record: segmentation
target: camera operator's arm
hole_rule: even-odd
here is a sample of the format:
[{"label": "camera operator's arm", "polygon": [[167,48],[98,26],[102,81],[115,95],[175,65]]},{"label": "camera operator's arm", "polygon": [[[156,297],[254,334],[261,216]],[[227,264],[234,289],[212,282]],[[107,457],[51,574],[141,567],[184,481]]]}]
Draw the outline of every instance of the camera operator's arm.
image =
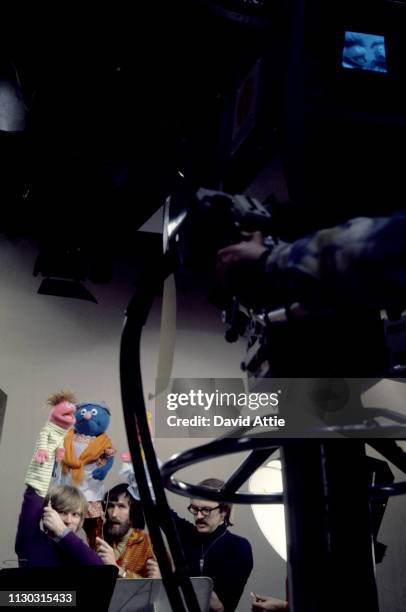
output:
[{"label": "camera operator's arm", "polygon": [[262,232],[255,232],[251,234],[242,234],[244,240],[239,243],[225,247],[218,252],[218,260],[217,271],[220,277],[224,278],[230,266],[244,262],[256,262],[265,253],[269,253],[269,249],[264,246]]},{"label": "camera operator's arm", "polygon": [[241,300],[248,304],[254,304],[258,302],[264,302],[268,304],[268,300],[264,296],[269,294],[268,287],[265,286],[269,284],[265,278],[265,265],[271,252],[263,243],[264,238],[260,232],[255,232],[251,234],[242,234],[243,239],[240,243],[228,246],[220,250],[217,255],[217,275],[220,281],[230,292],[239,296]]},{"label": "camera operator's arm", "polygon": [[253,598],[252,608],[252,612],[261,612],[261,610],[270,610],[275,611],[288,610],[289,606],[287,601],[276,598],[269,596],[262,595],[258,595],[254,593],[250,593]]},{"label": "camera operator's arm", "polygon": [[333,303],[355,303],[360,305],[381,306],[397,300],[406,287],[406,267],[404,263],[406,254],[406,211],[401,211],[387,217],[375,218],[359,217],[333,227],[320,230],[289,244],[281,242],[266,254],[265,246],[258,244],[258,234],[252,240],[227,247],[218,252],[218,267],[221,274],[235,288],[238,283],[244,286],[252,274],[256,285],[250,289],[259,288],[258,277],[266,284],[266,295],[269,301],[283,303],[296,301],[315,306]]}]

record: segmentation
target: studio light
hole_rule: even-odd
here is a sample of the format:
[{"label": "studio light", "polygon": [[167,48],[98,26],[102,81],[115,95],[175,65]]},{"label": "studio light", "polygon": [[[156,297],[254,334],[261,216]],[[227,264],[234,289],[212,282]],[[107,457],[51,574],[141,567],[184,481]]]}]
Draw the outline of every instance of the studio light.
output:
[{"label": "studio light", "polygon": [[79,299],[80,299],[97,303],[96,299],[85,286],[79,282],[72,280],[53,278],[47,277],[42,281],[37,294],[49,295]]},{"label": "studio light", "polygon": [[41,248],[36,260],[33,273],[34,277],[40,274],[45,277],[38,290],[39,294],[78,299],[97,303],[96,299],[90,292],[81,282],[88,278],[88,262],[86,256],[80,247],[76,246],[57,245],[53,244]]},{"label": "studio light", "polygon": [[[284,504],[275,504],[269,505],[260,504],[251,506],[258,525],[267,541],[280,557],[286,561],[287,557],[286,534]],[[271,460],[265,465],[256,470],[249,479],[248,488],[250,493],[283,493],[282,469],[280,460]],[[375,553],[375,562],[380,563],[383,559],[387,547],[376,539],[378,534],[387,503],[389,498],[382,498],[371,501],[371,513],[372,531]],[[387,462],[368,456],[367,460],[368,486],[379,485],[390,485],[394,480],[394,476]],[[387,447],[388,441],[380,442],[381,450]]]},{"label": "studio light", "polygon": [[[268,542],[281,558],[286,561],[287,557],[285,519],[284,507],[283,504],[273,504],[269,505],[261,504],[251,505],[256,520],[260,529]],[[281,464],[280,460],[273,460],[255,471],[250,478],[248,484],[249,492],[254,493],[281,493],[283,489]]]}]

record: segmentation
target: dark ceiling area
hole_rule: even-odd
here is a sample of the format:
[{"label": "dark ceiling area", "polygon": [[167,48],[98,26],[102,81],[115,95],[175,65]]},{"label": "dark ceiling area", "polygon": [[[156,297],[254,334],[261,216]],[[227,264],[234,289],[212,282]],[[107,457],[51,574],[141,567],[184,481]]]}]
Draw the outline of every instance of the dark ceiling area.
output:
[{"label": "dark ceiling area", "polygon": [[[297,0],[161,0],[142,3],[124,3],[93,7],[62,9],[29,8],[13,3],[13,18],[4,18],[5,30],[0,49],[0,132],[1,204],[0,232],[13,239],[28,235],[44,250],[76,250],[96,253],[102,263],[117,253],[132,254],[138,230],[173,190],[180,170],[194,185],[241,193],[272,158],[282,152],[291,200],[303,206],[296,222],[300,229],[372,210],[373,197],[381,203],[389,183],[397,193],[404,158],[393,155],[393,133],[403,134],[405,67],[401,65],[405,43],[396,31],[405,12],[405,3],[383,0],[331,3]],[[341,70],[341,57],[344,31],[388,32],[388,57],[394,69],[384,76]],[[236,136],[236,123],[248,124],[251,110],[254,118],[242,138]],[[374,147],[386,155],[374,154]],[[376,180],[383,167],[382,180]]]},{"label": "dark ceiling area", "polygon": [[[3,201],[0,230],[12,236],[29,235],[41,241],[54,237],[121,248],[133,239],[134,232],[160,207],[171,190],[178,169],[184,171],[198,184],[217,186],[228,169],[227,135],[223,134],[225,121],[231,122],[232,100],[238,85],[259,58],[267,58],[278,37],[269,42],[270,16],[259,3],[234,3],[245,9],[236,20],[233,12],[214,11],[216,2],[160,2],[111,5],[89,14],[90,10],[48,13],[43,9],[23,11],[11,22],[7,42],[3,42],[0,81],[9,85],[16,106],[9,127],[0,131],[0,154]],[[275,3],[272,13],[278,29],[284,29]],[[256,171],[255,167],[248,170],[246,180]],[[0,96],[4,121],[4,99]]]}]

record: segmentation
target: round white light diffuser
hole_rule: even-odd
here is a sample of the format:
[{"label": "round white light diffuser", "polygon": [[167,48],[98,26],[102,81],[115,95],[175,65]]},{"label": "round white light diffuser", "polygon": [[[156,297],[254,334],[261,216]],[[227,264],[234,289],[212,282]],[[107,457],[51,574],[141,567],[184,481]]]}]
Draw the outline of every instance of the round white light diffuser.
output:
[{"label": "round white light diffuser", "polygon": [[[264,536],[280,557],[286,561],[287,556],[286,547],[286,537],[284,507],[283,504],[256,504],[251,506],[256,520]],[[273,460],[256,470],[251,476],[248,483],[248,488],[250,493],[281,493],[283,490],[281,464],[280,460]]]}]

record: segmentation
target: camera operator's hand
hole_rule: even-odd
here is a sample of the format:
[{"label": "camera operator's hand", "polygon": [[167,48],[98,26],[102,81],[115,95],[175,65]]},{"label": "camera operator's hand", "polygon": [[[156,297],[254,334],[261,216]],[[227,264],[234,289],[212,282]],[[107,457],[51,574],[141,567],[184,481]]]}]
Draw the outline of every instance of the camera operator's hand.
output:
[{"label": "camera operator's hand", "polygon": [[269,250],[263,245],[263,236],[261,232],[257,231],[251,234],[247,233],[241,233],[243,241],[234,245],[228,246],[218,251],[217,258],[217,275],[224,283],[231,268],[243,264],[248,265],[257,262],[263,253]]},{"label": "camera operator's hand", "polygon": [[288,610],[289,608],[287,601],[272,597],[268,596],[260,595],[254,594],[256,593],[251,593],[252,598],[253,596],[252,609],[251,607],[252,612],[261,612],[262,610],[271,611],[275,611]]}]

